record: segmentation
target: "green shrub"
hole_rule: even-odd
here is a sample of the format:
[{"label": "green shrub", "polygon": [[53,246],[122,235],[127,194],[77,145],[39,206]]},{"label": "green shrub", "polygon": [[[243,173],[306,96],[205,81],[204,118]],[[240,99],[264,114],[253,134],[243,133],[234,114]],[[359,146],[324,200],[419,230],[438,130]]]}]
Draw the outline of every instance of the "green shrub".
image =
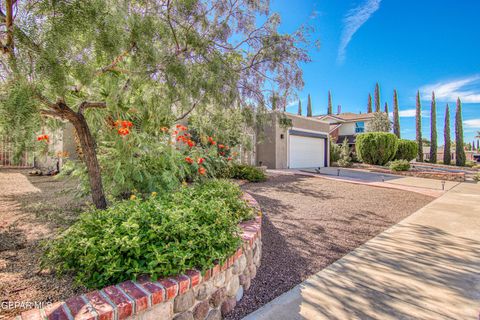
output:
[{"label": "green shrub", "polygon": [[154,278],[179,274],[193,268],[205,269],[213,266],[214,260],[223,261],[236,251],[241,242],[238,225],[240,221],[253,217],[253,210],[240,198],[241,190],[233,183],[223,180],[211,180],[182,187],[175,192],[152,196],[145,200],[137,199],[119,202],[104,210],[96,210],[82,214],[80,220],[69,228],[61,237],[47,244],[43,265],[51,267],[59,272],[73,272],[77,283],[93,288],[98,288],[130,279],[135,279],[138,275],[147,274]]},{"label": "green shrub", "polygon": [[368,133],[359,134],[356,138],[356,149],[357,155],[362,162],[377,165],[384,165],[394,158],[398,147],[398,139],[395,134],[383,132],[370,132]]},{"label": "green shrub", "polygon": [[347,139],[345,139],[342,144],[340,148],[340,158],[337,162],[337,164],[341,167],[351,167],[352,165],[352,159],[350,155],[351,153],[350,147]]},{"label": "green shrub", "polygon": [[473,180],[477,182],[479,182],[480,180],[480,173],[476,173],[473,177]]},{"label": "green shrub", "polygon": [[405,160],[401,159],[399,160],[395,160],[390,162],[389,164],[389,168],[394,171],[408,171],[410,168],[410,164],[408,160]]},{"label": "green shrub", "polygon": [[264,172],[260,169],[254,166],[242,164],[233,164],[230,170],[230,177],[234,179],[247,180],[250,182],[261,182],[266,180],[266,176]]},{"label": "green shrub", "polygon": [[400,160],[403,159],[409,161],[410,161],[416,158],[418,151],[418,146],[417,142],[409,140],[399,139],[398,142],[398,146],[397,151],[395,157],[396,160]]},{"label": "green shrub", "polygon": [[476,162],[475,161],[467,160],[465,163],[465,167],[468,167],[473,168],[476,164]]},{"label": "green shrub", "polygon": [[334,163],[336,162],[340,159],[341,147],[331,140],[330,141],[330,163]]}]

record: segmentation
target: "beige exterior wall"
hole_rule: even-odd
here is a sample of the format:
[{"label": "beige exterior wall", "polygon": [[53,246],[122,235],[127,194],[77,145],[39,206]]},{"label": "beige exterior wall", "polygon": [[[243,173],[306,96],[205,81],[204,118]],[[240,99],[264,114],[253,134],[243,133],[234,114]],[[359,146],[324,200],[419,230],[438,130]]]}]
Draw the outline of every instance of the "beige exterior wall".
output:
[{"label": "beige exterior wall", "polygon": [[[263,132],[258,133],[258,136],[261,137],[261,142],[257,143],[257,165],[264,165],[271,169],[283,169],[288,168],[288,144],[289,140],[288,129],[282,128],[278,120],[278,114],[272,113],[264,128]],[[286,113],[287,118],[292,120],[292,129],[328,134],[329,130],[329,123],[313,118],[309,118]],[[327,163],[329,166],[329,146],[327,142]]]}]

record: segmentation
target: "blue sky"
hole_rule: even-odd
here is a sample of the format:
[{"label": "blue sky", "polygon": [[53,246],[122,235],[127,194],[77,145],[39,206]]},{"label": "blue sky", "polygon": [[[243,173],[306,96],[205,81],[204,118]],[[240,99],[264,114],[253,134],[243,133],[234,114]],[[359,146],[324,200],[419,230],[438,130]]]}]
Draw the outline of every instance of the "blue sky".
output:
[{"label": "blue sky", "polygon": [[[310,53],[313,61],[303,66],[305,83],[305,88],[298,94],[304,106],[310,92],[315,115],[326,113],[328,89],[332,91],[334,110],[340,103],[343,112],[366,112],[368,94],[373,94],[375,83],[380,83],[382,107],[387,100],[391,111],[393,104],[393,88],[398,90],[401,115],[401,128],[402,138],[415,139],[415,95],[417,90],[421,91],[423,114],[423,136],[430,139],[430,91],[435,90],[437,97],[437,125],[439,144],[443,144],[443,131],[445,104],[451,105],[452,133],[456,97],[461,97],[463,105],[465,141],[469,143],[480,129],[480,20],[478,16],[480,1],[428,0],[405,0],[399,1],[383,0],[298,0],[294,2],[283,0],[272,0],[271,12],[279,12],[282,18],[281,31],[291,32],[304,23],[316,27],[315,38],[320,40],[320,50],[312,49]],[[296,112],[297,102],[292,102],[287,111]]]}]

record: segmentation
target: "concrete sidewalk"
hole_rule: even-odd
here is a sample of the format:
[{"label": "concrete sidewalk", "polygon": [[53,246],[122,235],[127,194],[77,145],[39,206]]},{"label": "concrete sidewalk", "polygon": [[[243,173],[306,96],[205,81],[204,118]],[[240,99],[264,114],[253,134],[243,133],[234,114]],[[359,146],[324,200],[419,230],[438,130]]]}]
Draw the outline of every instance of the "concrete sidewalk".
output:
[{"label": "concrete sidewalk", "polygon": [[297,286],[248,316],[245,319],[394,319],[478,319],[480,307],[480,184],[461,183],[420,210]]}]

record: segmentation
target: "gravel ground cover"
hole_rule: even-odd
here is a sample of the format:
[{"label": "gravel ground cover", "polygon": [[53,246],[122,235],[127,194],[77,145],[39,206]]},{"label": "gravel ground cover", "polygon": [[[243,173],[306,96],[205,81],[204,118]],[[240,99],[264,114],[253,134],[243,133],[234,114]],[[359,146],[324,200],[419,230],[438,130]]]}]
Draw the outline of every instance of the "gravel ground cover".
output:
[{"label": "gravel ground cover", "polygon": [[430,202],[435,198],[420,194],[399,190],[379,188],[317,178],[294,175],[275,175],[264,183],[246,184],[242,187],[256,198],[264,213],[262,228],[263,253],[261,264],[249,290],[245,293],[244,297],[227,319],[240,319],[285,292],[346,254]]}]

